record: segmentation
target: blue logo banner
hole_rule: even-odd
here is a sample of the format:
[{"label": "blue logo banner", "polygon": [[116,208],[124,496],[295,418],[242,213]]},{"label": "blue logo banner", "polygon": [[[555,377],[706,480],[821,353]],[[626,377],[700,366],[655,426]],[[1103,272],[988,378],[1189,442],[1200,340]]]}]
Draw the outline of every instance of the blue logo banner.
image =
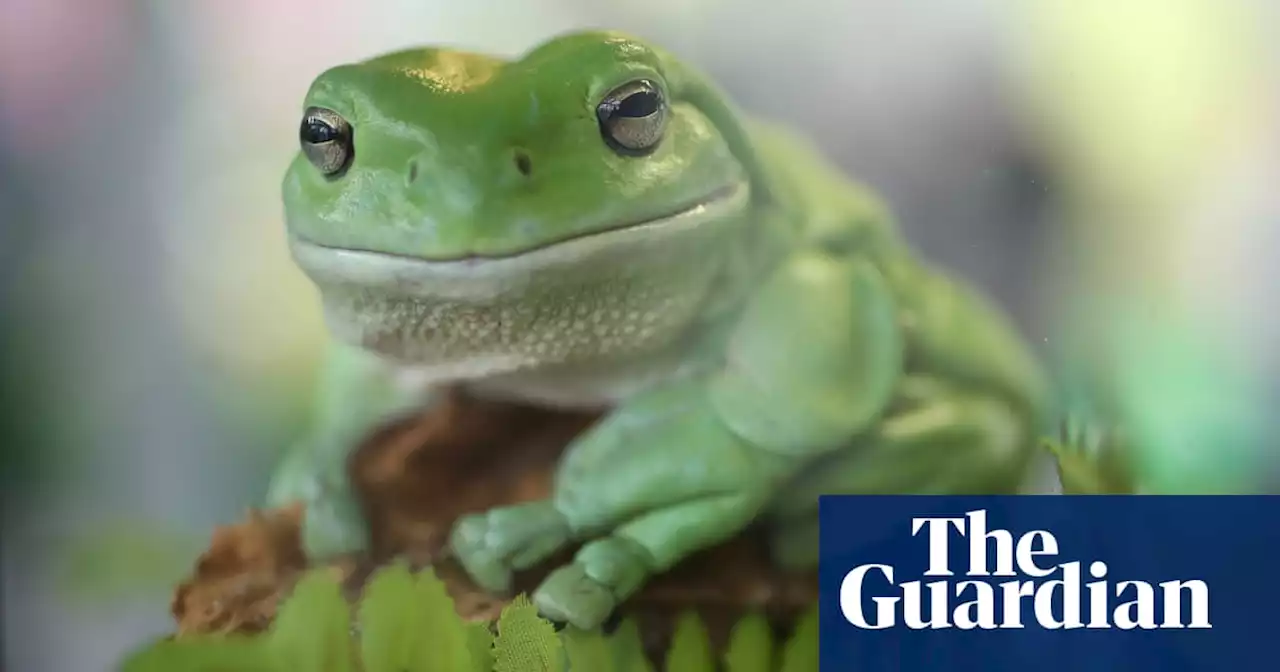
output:
[{"label": "blue logo banner", "polygon": [[824,672],[858,671],[933,672],[949,671],[1024,672],[1161,670],[1248,671],[1280,668],[1280,496],[1076,496],[1032,495],[976,497],[912,496],[831,496],[821,498],[820,627],[820,669]]}]

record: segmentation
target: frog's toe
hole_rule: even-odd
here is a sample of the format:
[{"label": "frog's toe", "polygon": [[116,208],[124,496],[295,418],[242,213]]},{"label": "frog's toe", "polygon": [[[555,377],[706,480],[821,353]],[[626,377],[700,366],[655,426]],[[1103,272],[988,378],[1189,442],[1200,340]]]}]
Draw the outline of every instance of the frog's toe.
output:
[{"label": "frog's toe", "polygon": [[506,592],[510,590],[512,581],[512,570],[504,563],[501,555],[493,550],[486,542],[485,521],[482,515],[468,517],[457,521],[449,543],[453,554],[467,574],[479,587],[491,592]]},{"label": "frog's toe", "polygon": [[567,623],[581,630],[592,630],[605,624],[615,612],[618,602],[611,589],[591,578],[580,564],[574,563],[557,570],[547,577],[534,594],[533,602],[543,617],[554,622]]},{"label": "frog's toe", "polygon": [[569,527],[563,516],[548,502],[534,502],[462,517],[456,522],[450,538],[450,547],[455,557],[476,584],[491,592],[507,592],[511,590],[514,571],[528,568],[547,558],[563,547],[571,538]]},{"label": "frog's toe", "polygon": [[316,499],[306,504],[302,521],[301,536],[302,547],[307,557],[314,561],[345,554],[356,553],[366,550],[368,543],[368,531],[363,515],[356,504],[340,497]]}]

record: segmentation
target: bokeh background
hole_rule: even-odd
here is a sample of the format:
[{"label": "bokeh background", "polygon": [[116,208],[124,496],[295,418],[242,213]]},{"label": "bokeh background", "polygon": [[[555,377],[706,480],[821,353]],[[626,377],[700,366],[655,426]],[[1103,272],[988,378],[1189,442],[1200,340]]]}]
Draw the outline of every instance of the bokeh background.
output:
[{"label": "bokeh background", "polygon": [[273,460],[302,424],[323,339],[315,295],[285,253],[278,180],[295,147],[301,99],[312,77],[330,65],[413,44],[436,42],[513,55],[556,33],[580,27],[615,27],[655,40],[711,74],[748,110],[790,122],[813,136],[838,164],[885,193],[920,251],[993,293],[1069,383],[1114,407],[1146,439],[1141,460],[1150,491],[1255,490],[1272,472],[1280,322],[1271,306],[1280,249],[1280,3],[1261,0],[932,0],[926,3],[883,0],[229,0],[187,3],[125,0],[0,0],[0,474],[3,491],[3,669],[18,672],[97,672],[110,669],[123,653],[167,629],[168,585],[185,571],[215,524],[232,521],[260,500]]}]

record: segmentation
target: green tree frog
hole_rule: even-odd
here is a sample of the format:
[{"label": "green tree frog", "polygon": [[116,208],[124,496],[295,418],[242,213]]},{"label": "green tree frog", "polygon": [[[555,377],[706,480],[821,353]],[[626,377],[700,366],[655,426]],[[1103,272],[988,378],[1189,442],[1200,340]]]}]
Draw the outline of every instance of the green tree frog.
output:
[{"label": "green tree frog", "polygon": [[282,183],[291,255],[319,291],[335,345],[321,391],[319,421],[280,464],[269,502],[305,504],[304,545],[313,557],[364,549],[367,533],[344,469],[359,436],[394,413],[431,403],[433,389],[458,384],[473,394],[556,408],[603,408],[608,414],[566,449],[549,499],[473,513],[455,523],[449,547],[477,584],[495,591],[510,589],[513,572],[541,563],[563,548],[578,547],[572,561],[552,571],[532,596],[545,616],[583,628],[598,626],[653,575],[758,523],[779,564],[802,569],[816,563],[819,493],[1016,493],[1027,478],[1043,419],[1047,386],[1035,359],[1006,317],[972,288],[921,261],[898,234],[890,211],[869,189],[847,178],[809,142],[770,122],[743,115],[705,76],[656,46],[617,32],[583,31],[555,37],[515,60],[444,48],[414,48],[330,69],[316,77],[304,101],[299,150]]}]

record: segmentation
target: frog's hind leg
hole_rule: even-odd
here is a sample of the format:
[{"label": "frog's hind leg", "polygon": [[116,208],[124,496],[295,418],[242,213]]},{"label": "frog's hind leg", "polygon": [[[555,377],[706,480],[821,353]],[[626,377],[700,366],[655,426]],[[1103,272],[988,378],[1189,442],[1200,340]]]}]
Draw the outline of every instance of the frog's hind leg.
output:
[{"label": "frog's hind leg", "polygon": [[816,566],[818,557],[818,496],[824,494],[1004,494],[1017,492],[1026,480],[1037,440],[1033,426],[1026,413],[996,395],[968,389],[940,379],[912,375],[904,380],[895,403],[875,430],[802,472],[770,509],[766,521],[775,562],[784,567],[799,569]]}]

